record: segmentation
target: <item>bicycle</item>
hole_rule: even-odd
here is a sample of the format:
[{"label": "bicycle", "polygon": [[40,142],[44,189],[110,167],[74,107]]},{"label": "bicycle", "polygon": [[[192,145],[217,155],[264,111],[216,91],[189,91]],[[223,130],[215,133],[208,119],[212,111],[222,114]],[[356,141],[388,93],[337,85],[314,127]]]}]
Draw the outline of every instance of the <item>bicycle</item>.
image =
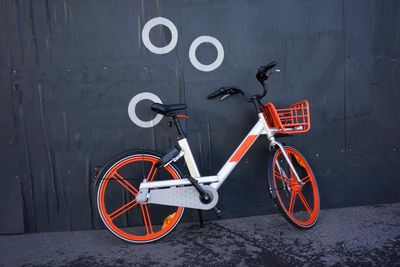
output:
[{"label": "bicycle", "polygon": [[[208,100],[221,96],[221,100],[238,93],[248,102],[253,104],[259,117],[257,122],[217,174],[212,176],[201,176],[179,120],[188,117],[175,112],[186,109],[186,104],[168,105],[153,103],[151,109],[155,112],[170,118],[169,126],[176,126],[178,134],[178,144],[171,148],[164,156],[156,152],[148,150],[136,150],[124,152],[113,159],[101,169],[98,176],[97,206],[101,219],[109,230],[118,237],[129,242],[142,243],[158,240],[172,231],[180,221],[185,208],[204,210],[213,210],[220,214],[216,205],[218,201],[218,190],[232,171],[259,136],[263,135],[267,137],[268,148],[272,153],[268,162],[268,190],[278,208],[288,222],[299,228],[305,229],[310,228],[316,223],[320,208],[318,187],[310,165],[299,151],[292,147],[283,145],[275,139],[279,137],[308,132],[311,126],[310,119],[309,104],[307,100],[296,103],[285,109],[276,109],[273,103],[263,105],[261,100],[267,93],[265,82],[276,70],[277,63],[274,61],[267,65],[259,67],[256,76],[263,88],[263,93],[248,96],[239,88],[234,86],[222,87],[208,96]],[[175,163],[183,157],[190,175],[185,176]]]}]

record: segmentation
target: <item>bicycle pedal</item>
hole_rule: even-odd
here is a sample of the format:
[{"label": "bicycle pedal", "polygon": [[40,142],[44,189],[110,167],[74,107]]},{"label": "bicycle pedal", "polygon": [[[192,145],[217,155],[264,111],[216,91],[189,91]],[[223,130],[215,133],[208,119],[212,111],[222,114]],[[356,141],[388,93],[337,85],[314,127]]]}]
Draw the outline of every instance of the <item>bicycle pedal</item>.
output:
[{"label": "bicycle pedal", "polygon": [[222,218],[222,214],[221,210],[220,210],[215,206],[213,209],[213,210],[216,214],[219,220],[220,219]]}]

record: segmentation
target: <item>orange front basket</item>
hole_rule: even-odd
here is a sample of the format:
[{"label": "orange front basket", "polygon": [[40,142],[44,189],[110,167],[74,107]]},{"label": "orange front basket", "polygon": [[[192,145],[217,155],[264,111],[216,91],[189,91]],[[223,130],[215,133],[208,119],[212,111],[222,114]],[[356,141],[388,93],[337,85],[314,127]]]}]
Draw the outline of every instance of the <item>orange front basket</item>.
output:
[{"label": "orange front basket", "polygon": [[303,100],[292,105],[288,108],[284,109],[276,109],[273,103],[269,103],[261,107],[263,113],[268,122],[269,126],[277,129],[279,134],[290,135],[295,134],[304,133],[310,130],[311,125],[310,121],[309,104],[307,100]]}]

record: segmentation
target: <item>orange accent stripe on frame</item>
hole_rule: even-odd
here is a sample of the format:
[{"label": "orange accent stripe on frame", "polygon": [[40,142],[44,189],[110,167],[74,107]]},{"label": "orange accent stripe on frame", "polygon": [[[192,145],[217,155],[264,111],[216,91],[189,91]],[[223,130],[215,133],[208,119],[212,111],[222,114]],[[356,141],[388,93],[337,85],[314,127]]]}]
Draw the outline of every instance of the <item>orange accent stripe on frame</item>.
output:
[{"label": "orange accent stripe on frame", "polygon": [[230,162],[238,162],[246,152],[252,144],[253,144],[257,137],[257,135],[249,135],[242,144],[239,148],[234,154],[229,161]]}]

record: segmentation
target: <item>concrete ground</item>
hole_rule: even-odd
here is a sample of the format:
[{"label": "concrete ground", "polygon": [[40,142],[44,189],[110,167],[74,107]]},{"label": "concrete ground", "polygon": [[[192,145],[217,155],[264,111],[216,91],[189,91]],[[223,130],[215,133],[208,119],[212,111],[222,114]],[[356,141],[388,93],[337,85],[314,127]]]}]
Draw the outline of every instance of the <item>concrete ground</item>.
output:
[{"label": "concrete ground", "polygon": [[0,266],[167,266],[171,265],[186,266],[301,266],[307,265],[348,266],[400,266],[400,203],[384,205],[322,210],[318,224],[311,230],[298,230],[287,223],[279,214],[206,222],[205,227],[200,229],[196,223],[182,223],[167,237],[154,243],[139,245],[131,244],[120,240],[105,230],[31,234],[0,236]]}]

